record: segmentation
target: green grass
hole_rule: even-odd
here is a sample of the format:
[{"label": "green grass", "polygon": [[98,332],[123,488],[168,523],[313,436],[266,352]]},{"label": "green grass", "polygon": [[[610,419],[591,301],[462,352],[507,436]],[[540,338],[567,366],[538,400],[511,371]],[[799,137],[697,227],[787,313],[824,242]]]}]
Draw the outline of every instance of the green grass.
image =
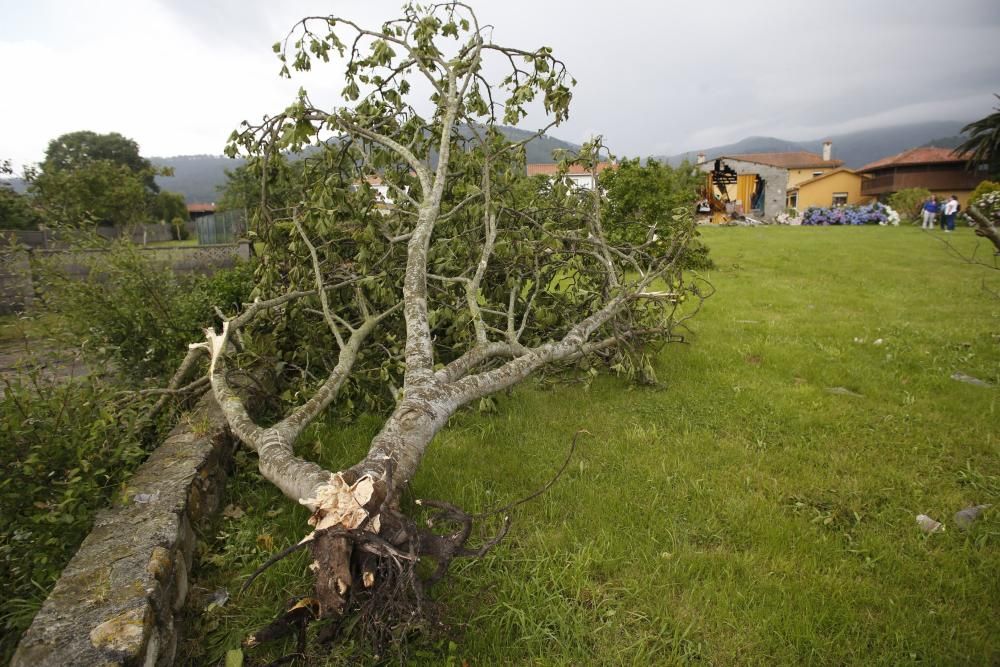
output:
[{"label": "green grass", "polygon": [[[766,228],[705,229],[704,237],[718,268],[705,275],[718,290],[692,325],[684,344],[668,345],[654,362],[663,387],[635,387],[613,377],[547,388],[534,381],[502,398],[495,414],[460,413],[434,443],[413,485],[412,496],[445,499],[477,512],[501,505],[539,488],[560,463],[577,428],[589,430],[566,474],[546,495],[516,510],[509,538],[482,560],[461,562],[436,595],[445,606],[445,633],[416,646],[409,659],[434,664],[466,659],[472,664],[929,664],[997,664],[1000,659],[1000,514],[992,510],[967,533],[953,525],[952,514],[973,502],[1000,505],[999,391],[950,380],[955,371],[1000,384],[1000,298],[1000,273],[958,261],[934,236],[912,228]],[[235,586],[273,551],[300,538],[306,514],[257,482],[249,469],[233,485],[234,502],[253,510],[243,521],[224,520],[219,535],[207,535],[201,586]],[[206,633],[190,642],[214,660],[266,621],[290,596],[308,591],[302,558],[286,560],[260,579],[254,593],[198,620]],[[323,427],[302,446],[333,469],[356,462],[379,423],[368,417],[346,428]],[[924,535],[914,520],[922,512],[948,525],[942,534]],[[970,231],[961,229],[949,238],[966,253],[977,244]],[[839,386],[861,396],[830,393]]]}]

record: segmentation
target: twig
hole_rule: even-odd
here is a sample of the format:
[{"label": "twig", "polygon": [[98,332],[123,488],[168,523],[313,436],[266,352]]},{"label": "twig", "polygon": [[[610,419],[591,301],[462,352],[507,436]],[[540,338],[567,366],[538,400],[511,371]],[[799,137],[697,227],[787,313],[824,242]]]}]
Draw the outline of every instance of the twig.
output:
[{"label": "twig", "polygon": [[578,437],[582,434],[592,435],[586,429],[580,429],[574,435],[572,440],[570,449],[562,465],[552,478],[544,485],[539,489],[525,497],[500,508],[473,515],[470,516],[478,519],[485,518],[507,512],[515,507],[524,504],[545,493],[548,489],[552,487],[565,471],[576,449]]}]

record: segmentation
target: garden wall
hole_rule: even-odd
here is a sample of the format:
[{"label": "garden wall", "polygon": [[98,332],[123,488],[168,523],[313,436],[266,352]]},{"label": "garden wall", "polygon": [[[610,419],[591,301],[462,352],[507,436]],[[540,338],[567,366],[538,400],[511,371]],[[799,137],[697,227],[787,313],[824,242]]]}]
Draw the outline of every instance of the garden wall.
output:
[{"label": "garden wall", "polygon": [[[84,279],[88,276],[87,259],[105,252],[99,249],[89,250],[60,250],[34,248],[10,250],[0,253],[0,314],[20,312],[30,307],[34,300],[34,277],[30,268],[34,260],[54,261],[69,275]],[[220,269],[234,267],[239,260],[245,261],[250,259],[251,245],[247,240],[234,244],[168,247],[146,247],[139,249],[154,261],[168,266],[177,273],[211,274]]]},{"label": "garden wall", "polygon": [[[13,230],[5,229],[0,231],[0,244],[5,245],[15,244],[44,249],[64,249],[70,247],[74,240],[87,235],[70,230],[53,230],[49,229],[33,230]],[[132,242],[138,244],[174,241],[173,226],[165,224],[136,224],[124,226],[98,226],[93,230],[98,236],[109,240],[126,238]],[[190,221],[183,223],[188,237],[196,232],[196,223]]]},{"label": "garden wall", "polygon": [[11,663],[12,667],[61,667],[67,665],[125,665],[164,666],[173,664],[178,638],[175,619],[187,596],[195,542],[194,526],[218,511],[235,441],[227,431],[225,420],[215,400],[208,393],[191,413],[187,414],[132,477],[119,504],[99,514],[90,533],[61,576],[19,644]]},{"label": "garden wall", "polygon": [[25,310],[34,300],[34,289],[31,277],[30,256],[28,252],[21,250],[5,250],[0,252],[0,314],[8,314]]}]

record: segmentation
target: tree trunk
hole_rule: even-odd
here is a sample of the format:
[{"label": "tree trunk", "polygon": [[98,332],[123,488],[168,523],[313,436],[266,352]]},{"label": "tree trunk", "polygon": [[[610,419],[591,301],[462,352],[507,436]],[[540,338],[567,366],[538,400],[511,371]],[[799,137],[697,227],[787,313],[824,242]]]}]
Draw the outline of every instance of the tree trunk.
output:
[{"label": "tree trunk", "polygon": [[376,584],[374,567],[352,567],[357,541],[343,535],[344,531],[368,531],[392,547],[414,556],[420,538],[407,528],[399,509],[399,496],[414,475],[427,448],[434,436],[447,422],[459,405],[436,386],[410,390],[372,441],[366,457],[351,468],[335,474],[330,482],[313,490],[314,497],[299,501],[316,508],[310,522],[317,530],[311,549],[316,577],[316,597],[323,616],[342,614],[355,588],[370,588]]}]

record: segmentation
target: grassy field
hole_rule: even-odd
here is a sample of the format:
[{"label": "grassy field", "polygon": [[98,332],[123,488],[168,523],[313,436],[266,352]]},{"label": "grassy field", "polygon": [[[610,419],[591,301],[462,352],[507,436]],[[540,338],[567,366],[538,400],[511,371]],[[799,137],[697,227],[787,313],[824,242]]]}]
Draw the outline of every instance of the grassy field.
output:
[{"label": "grassy field", "polygon": [[[529,384],[500,401],[495,414],[464,413],[435,441],[413,486],[413,496],[445,499],[477,512],[501,505],[537,489],[559,465],[577,428],[589,430],[563,479],[541,498],[517,509],[510,537],[483,560],[460,563],[436,595],[444,605],[442,637],[414,646],[407,660],[429,664],[706,664],[999,664],[1000,660],[1000,513],[996,507],[966,533],[954,526],[953,513],[973,503],[1000,503],[1000,297],[1000,272],[962,263],[933,235],[911,228],[766,228],[707,229],[704,234],[718,268],[706,275],[718,290],[692,325],[686,343],[666,346],[654,362],[662,387],[637,387],[615,378],[600,378],[589,386]],[[205,543],[199,587],[234,587],[272,552],[302,537],[305,514],[267,488],[257,487],[250,460],[233,486],[231,502],[248,512],[241,520],[225,519]],[[290,596],[308,592],[303,558],[291,558],[261,577],[252,594],[209,612],[196,622],[201,633],[185,649],[214,660],[268,620]],[[303,447],[335,469],[358,460],[379,423],[370,418],[349,426],[318,429]],[[927,535],[915,523],[921,512],[946,523],[946,532]],[[976,241],[969,230],[949,235],[957,248],[970,252]],[[950,379],[957,371],[995,384],[989,389]]]}]

